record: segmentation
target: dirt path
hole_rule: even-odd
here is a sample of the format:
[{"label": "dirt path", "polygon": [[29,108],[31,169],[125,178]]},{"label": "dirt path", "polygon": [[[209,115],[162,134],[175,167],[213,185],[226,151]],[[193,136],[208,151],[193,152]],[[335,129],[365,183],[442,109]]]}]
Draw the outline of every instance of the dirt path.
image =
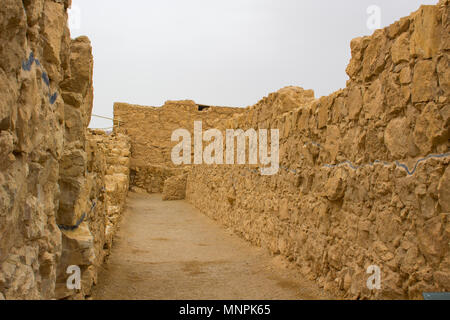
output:
[{"label": "dirt path", "polygon": [[254,299],[322,299],[327,297],[314,284],[299,277],[297,271],[278,257],[273,258],[263,249],[253,247],[244,240],[226,230],[184,201],[163,202],[160,195],[146,195],[130,193],[128,200],[128,206],[121,223],[111,254],[100,275],[92,296],[93,299]]}]

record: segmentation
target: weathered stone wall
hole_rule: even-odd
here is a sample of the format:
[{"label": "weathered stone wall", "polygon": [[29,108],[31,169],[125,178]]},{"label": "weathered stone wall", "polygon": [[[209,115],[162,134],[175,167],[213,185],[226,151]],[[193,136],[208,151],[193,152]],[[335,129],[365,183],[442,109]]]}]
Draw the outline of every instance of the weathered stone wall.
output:
[{"label": "weathered stone wall", "polygon": [[0,193],[0,298],[4,297],[8,299],[21,298],[26,299],[53,298],[56,278],[56,268],[61,252],[61,234],[56,224],[56,215],[59,198],[59,162],[63,153],[64,111],[61,83],[69,72],[70,36],[66,25],[67,17],[66,8],[70,5],[70,1],[33,1],[3,0],[0,7]]},{"label": "weathered stone wall", "polygon": [[[193,166],[187,181],[187,199],[206,214],[232,228],[254,244],[269,248],[272,253],[281,254],[298,265],[303,274],[315,280],[327,290],[349,298],[420,298],[423,291],[450,291],[450,215],[450,171],[449,134],[450,102],[449,52],[450,46],[450,3],[446,0],[435,6],[422,6],[418,11],[369,37],[357,38],[351,42],[352,58],[346,72],[350,78],[346,88],[326,97],[309,101],[311,94],[298,88],[286,88],[270,95],[224,125],[218,122],[213,125],[219,128],[269,128],[280,129],[280,172],[272,176],[261,176],[252,166]],[[366,269],[370,264],[381,267],[381,290],[368,290]]]},{"label": "weathered stone wall", "polygon": [[90,138],[102,146],[106,153],[106,172],[104,178],[107,204],[106,211],[106,218],[107,216],[105,235],[105,243],[108,249],[111,248],[113,237],[121,215],[124,209],[127,195],[129,188],[130,164],[130,141],[129,137],[121,133],[113,133],[108,135],[100,131],[92,131]]},{"label": "weathered stone wall", "polygon": [[203,121],[203,128],[209,128],[214,120],[224,121],[230,118],[234,114],[244,111],[240,108],[216,107],[212,106],[199,111],[199,106],[190,100],[184,100],[180,101],[168,101],[161,107],[149,107],[119,103],[114,103],[114,125],[124,131],[130,138],[132,142],[132,160],[131,164],[132,168],[150,166],[174,167],[171,158],[171,150],[178,142],[171,142],[171,136],[173,131],[180,128],[184,128],[192,132],[194,121]]},{"label": "weathered stone wall", "polygon": [[[123,211],[129,186],[129,178],[130,148],[128,136],[114,133],[108,135],[102,131],[90,130],[86,134],[86,147],[85,151],[87,160],[84,164],[86,169],[84,178],[80,179],[85,191],[79,194],[75,202],[85,204],[81,222],[76,223],[77,227],[68,230],[62,226],[63,244],[62,255],[58,267],[56,298],[61,299],[82,299],[91,294],[92,286],[96,283],[99,269],[112,247],[113,237]],[[67,277],[66,269],[71,265],[75,265],[81,268],[82,281],[81,290],[69,290],[66,285]]]},{"label": "weathered stone wall", "polygon": [[182,128],[193,131],[194,120],[203,122],[203,127],[208,129],[214,121],[225,121],[235,114],[244,111],[240,108],[219,107],[211,106],[205,108],[196,104],[190,100],[168,101],[161,107],[149,107],[119,103],[114,103],[114,118],[115,130],[125,131],[131,140],[131,185],[152,193],[161,193],[166,179],[184,172],[175,167],[171,159],[171,150],[178,142],[171,142],[171,136],[174,130]]},{"label": "weathered stone wall", "polygon": [[93,225],[87,221],[95,213],[102,215],[104,208],[99,201],[102,197],[102,180],[98,181],[92,173],[88,171],[88,161],[95,161],[91,154],[88,160],[87,148],[93,146],[86,140],[86,132],[90,119],[92,107],[93,87],[92,79],[93,71],[93,61],[91,44],[87,37],[81,37],[71,41],[70,47],[69,64],[70,69],[61,85],[63,99],[65,103],[64,108],[64,150],[60,160],[59,177],[60,198],[56,221],[62,233],[62,254],[57,269],[56,298],[66,298],[73,295],[74,291],[67,288],[66,282],[68,275],[66,271],[69,266],[74,265],[78,266],[82,269],[83,289],[88,289],[91,285],[91,279],[90,274],[94,273],[92,266],[96,261],[96,251],[94,247],[94,236],[90,229]]},{"label": "weathered stone wall", "polygon": [[165,180],[163,188],[162,196],[162,200],[166,201],[167,200],[181,200],[185,199],[186,193],[186,188],[187,176],[186,174],[182,174],[180,175],[171,177]]},{"label": "weathered stone wall", "polygon": [[131,169],[130,178],[130,184],[134,187],[144,190],[148,193],[160,193],[163,191],[164,183],[168,178],[181,174],[185,171],[184,169],[174,168],[163,166],[157,166],[148,165],[144,166],[138,166]]},{"label": "weathered stone wall", "polygon": [[[92,140],[87,131],[92,108],[92,75],[93,61],[90,42],[85,36],[71,41],[67,21],[67,9],[71,4],[70,0],[41,0],[37,1],[3,0],[0,9],[0,287],[0,299],[85,298],[95,280],[98,267],[103,261],[111,242],[113,227],[122,209],[128,188],[129,146],[125,137],[117,136],[103,137],[101,142]],[[70,265],[78,265],[82,271],[82,290],[76,292],[66,290],[66,267]],[[121,149],[122,158],[110,162],[111,157],[116,158],[116,149]],[[107,188],[116,181],[119,186],[112,191]],[[119,178],[116,173],[124,174]]]},{"label": "weathered stone wall", "polygon": [[[346,88],[316,101],[312,92],[290,86],[268,96],[252,107],[241,109],[209,107],[201,111],[193,101],[169,102],[160,108],[115,104],[115,122],[130,135],[131,141],[118,130],[112,135],[87,131],[92,105],[92,54],[88,38],[70,39],[66,12],[71,0],[2,0],[0,13],[0,299],[85,298],[95,282],[97,271],[111,245],[112,236],[125,202],[130,166],[135,184],[151,192],[162,190],[167,179],[166,193],[169,198],[183,192],[184,180],[178,175],[187,168],[176,168],[169,157],[174,143],[170,138],[174,129],[185,128],[192,132],[193,121],[203,121],[203,128],[279,128],[281,132],[280,151],[281,171],[275,176],[261,176],[248,166],[192,166],[186,186],[187,199],[209,215],[233,228],[248,240],[281,254],[298,264],[304,274],[317,281],[326,289],[351,298],[419,298],[422,291],[450,291],[449,221],[450,203],[449,134],[450,102],[450,13],[448,0],[441,0],[437,6],[424,6],[415,13],[368,37],[354,39],[351,44],[352,58],[346,72],[350,77]],[[79,265],[82,270],[82,291],[68,291],[65,285],[68,265]],[[366,286],[366,267],[377,264],[382,269],[382,290],[369,291]]]}]

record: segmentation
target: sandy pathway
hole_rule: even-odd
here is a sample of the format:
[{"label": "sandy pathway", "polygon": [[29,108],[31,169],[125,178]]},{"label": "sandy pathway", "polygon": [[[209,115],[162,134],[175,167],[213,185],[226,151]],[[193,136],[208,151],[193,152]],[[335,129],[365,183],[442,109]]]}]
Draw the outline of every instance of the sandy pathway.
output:
[{"label": "sandy pathway", "polygon": [[325,298],[317,287],[312,282],[301,279],[297,271],[278,257],[271,257],[264,249],[256,248],[237,236],[232,234],[184,201],[163,202],[160,195],[146,195],[129,193],[128,206],[123,218],[110,256],[99,276],[98,283],[93,292],[92,299],[282,299],[316,299]]}]

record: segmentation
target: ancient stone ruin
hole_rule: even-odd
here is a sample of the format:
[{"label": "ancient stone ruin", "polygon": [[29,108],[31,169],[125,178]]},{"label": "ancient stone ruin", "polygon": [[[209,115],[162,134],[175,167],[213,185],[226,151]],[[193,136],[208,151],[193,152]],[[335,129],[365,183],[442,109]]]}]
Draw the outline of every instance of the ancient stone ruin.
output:
[{"label": "ancient stone ruin", "polygon": [[[108,135],[88,130],[93,102],[93,86],[92,82],[93,60],[89,38],[83,37],[71,40],[67,24],[67,10],[71,1],[27,1],[5,0],[0,7],[0,137],[0,299],[43,299],[84,298],[96,280],[97,270],[101,265],[111,246],[113,234],[123,208],[128,189],[130,152],[129,138],[119,133]],[[80,266],[82,273],[83,290],[75,293],[66,289],[66,268],[71,265]]]},{"label": "ancient stone ruin", "polygon": [[[0,211],[0,299],[82,299],[89,296],[101,266],[110,251],[129,191],[163,194],[165,200],[185,199],[203,212],[253,244],[285,257],[298,267],[299,272],[335,296],[354,299],[420,299],[423,292],[450,291],[450,162],[449,139],[450,105],[450,0],[442,0],[435,6],[423,6],[417,11],[368,37],[356,38],[351,43],[352,58],[346,70],[349,77],[346,88],[316,100],[313,91],[287,86],[245,109],[199,105],[192,101],[169,101],[161,107],[147,107],[118,103],[114,104],[114,133],[88,129],[93,103],[93,60],[90,40],[85,37],[71,39],[67,24],[67,11],[71,0],[3,0],[0,9]],[[171,133],[178,128],[193,129],[194,121],[202,121],[204,129],[280,129],[280,169],[277,175],[262,176],[255,165],[175,165],[171,159]],[[382,290],[370,290],[364,285],[369,265],[379,265],[383,273]],[[81,267],[82,285],[81,290],[69,290],[66,285],[67,268],[72,265]]]}]

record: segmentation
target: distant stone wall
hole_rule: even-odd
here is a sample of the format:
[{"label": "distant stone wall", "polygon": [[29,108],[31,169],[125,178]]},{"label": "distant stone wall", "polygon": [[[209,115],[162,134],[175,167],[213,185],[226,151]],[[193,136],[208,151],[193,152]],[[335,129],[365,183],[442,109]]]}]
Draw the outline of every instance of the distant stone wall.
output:
[{"label": "distant stone wall", "polygon": [[186,193],[186,188],[187,176],[186,174],[182,174],[180,175],[171,177],[165,180],[162,195],[162,199],[163,201],[172,200],[181,200],[185,199]]},{"label": "distant stone wall", "polygon": [[162,193],[164,182],[167,178],[182,173],[172,162],[171,155],[172,148],[179,142],[172,142],[171,137],[174,130],[183,128],[193,132],[194,121],[202,121],[205,130],[211,127],[212,123],[216,121],[223,122],[242,112],[242,108],[235,108],[208,106],[200,106],[190,100],[168,101],[161,107],[149,107],[119,103],[114,103],[114,121],[115,129],[125,133],[131,138],[131,171],[132,185],[143,189],[150,193]]},{"label": "distant stone wall", "polygon": [[[225,124],[215,123],[221,129],[275,128],[280,130],[280,172],[272,176],[261,176],[254,166],[207,165],[193,166],[187,181],[187,199],[204,213],[230,227],[249,241],[286,257],[298,265],[303,274],[334,294],[351,298],[420,298],[423,292],[450,291],[450,167],[449,133],[450,111],[450,9],[448,0],[444,0],[435,6],[423,6],[416,12],[384,29],[375,31],[372,36],[354,39],[351,43],[352,57],[347,72],[350,78],[345,89],[315,100],[300,88],[286,88],[272,94]],[[381,290],[369,290],[365,284],[369,276],[366,271],[371,264],[381,267]]]},{"label": "distant stone wall", "polygon": [[138,166],[131,169],[130,176],[130,184],[135,187],[139,188],[146,191],[148,193],[160,193],[163,191],[164,183],[168,178],[181,174],[186,170],[179,168],[172,168],[164,166],[156,166],[148,165],[146,166]]},{"label": "distant stone wall", "polygon": [[205,128],[209,128],[214,120],[225,121],[237,113],[242,112],[242,108],[214,107],[210,107],[199,111],[199,106],[190,100],[185,100],[181,101],[168,101],[161,107],[149,107],[119,103],[114,103],[114,112],[115,128],[119,127],[130,137],[132,144],[132,160],[131,164],[132,168],[150,165],[155,166],[174,167],[171,158],[171,150],[178,142],[171,142],[171,136],[173,131],[180,128],[184,128],[192,132],[194,121],[202,121]]}]

